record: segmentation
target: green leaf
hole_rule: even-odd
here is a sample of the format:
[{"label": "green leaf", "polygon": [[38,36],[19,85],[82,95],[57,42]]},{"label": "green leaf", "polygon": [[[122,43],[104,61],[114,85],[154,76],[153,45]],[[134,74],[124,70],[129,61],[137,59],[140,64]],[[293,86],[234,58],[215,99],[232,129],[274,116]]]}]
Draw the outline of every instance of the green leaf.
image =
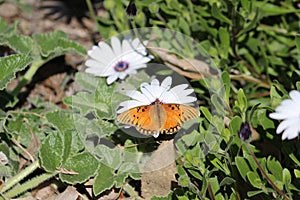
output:
[{"label": "green leaf", "polygon": [[239,133],[242,122],[242,119],[240,117],[236,116],[231,119],[233,120],[231,120],[229,125],[230,131],[232,134],[233,135],[235,135]]},{"label": "green leaf", "polygon": [[244,180],[246,180],[247,174],[250,170],[250,169],[245,159],[242,157],[237,156],[236,158],[235,156],[235,163],[237,167],[240,174]]},{"label": "green leaf", "polygon": [[294,172],[295,176],[297,179],[300,178],[300,170],[296,169],[294,169]]},{"label": "green leaf", "polygon": [[226,16],[221,13],[221,9],[217,7],[217,5],[215,2],[212,7],[212,11],[210,12],[212,12],[212,16],[218,19],[222,22],[224,22],[230,25],[232,24],[231,20],[226,17]]},{"label": "green leaf", "polygon": [[283,181],[285,185],[289,185],[291,182],[291,175],[288,169],[286,168],[284,168],[282,172],[283,180]]},{"label": "green leaf", "polygon": [[282,169],[283,170],[279,161],[278,161],[273,158],[272,160],[271,157],[268,157],[267,162],[267,167],[270,172],[275,176],[277,180],[282,181],[283,179]]},{"label": "green leaf", "polygon": [[4,37],[9,37],[14,34],[17,34],[17,28],[18,22],[15,22],[11,27],[7,25],[7,24],[3,18],[0,18],[0,35]]},{"label": "green leaf", "polygon": [[222,52],[221,50],[222,56],[222,57],[227,58],[228,56],[228,52],[230,48],[230,37],[229,33],[227,29],[223,27],[222,26],[219,30],[219,36],[221,44]]},{"label": "green leaf", "polygon": [[28,55],[22,54],[14,54],[16,55],[12,55],[0,58],[0,90],[4,89],[11,80],[16,77],[16,73],[21,70],[25,69],[26,66],[30,64],[31,60],[31,59]]},{"label": "green leaf", "polygon": [[200,109],[202,113],[203,113],[205,117],[209,122],[210,123],[212,123],[212,116],[208,108],[203,106],[201,106]]},{"label": "green leaf", "polygon": [[230,87],[230,80],[231,82],[229,74],[227,71],[223,71],[221,75],[225,88],[225,101],[228,105],[229,103]]},{"label": "green leaf", "polygon": [[40,149],[39,154],[41,165],[47,172],[53,172],[57,170],[60,166],[62,161],[63,151],[63,141],[62,134],[58,132],[53,132],[47,136],[42,143]]},{"label": "green leaf", "polygon": [[252,186],[256,188],[260,188],[260,190],[263,186],[263,183],[262,183],[260,178],[257,173],[256,173],[252,171],[248,171],[247,173],[247,177]]},{"label": "green leaf", "polygon": [[98,145],[95,150],[95,154],[101,159],[101,163],[110,167],[114,169],[118,169],[121,165],[123,159],[122,158],[122,154],[121,150],[117,147],[113,148],[110,148],[104,145]]},{"label": "green leaf", "polygon": [[63,162],[64,162],[70,157],[76,154],[84,149],[84,146],[77,131],[71,130],[67,130],[69,131],[62,132],[63,136],[64,147]]},{"label": "green leaf", "polygon": [[282,6],[277,6],[273,4],[262,1],[263,2],[257,1],[252,5],[254,5],[259,9],[261,14],[263,14],[263,16],[273,16],[282,15],[284,14],[297,12],[297,10],[292,7],[288,8],[286,8]]},{"label": "green leaf", "polygon": [[93,186],[93,192],[96,196],[109,189],[112,188],[115,183],[114,176],[114,169],[104,164],[101,164],[98,170],[97,177],[96,175],[95,180]]},{"label": "green leaf", "polygon": [[235,183],[236,181],[236,180],[230,177],[225,177],[220,183],[221,188],[222,186],[231,185]]},{"label": "green leaf", "polygon": [[248,106],[247,99],[244,93],[243,89],[239,89],[238,92],[238,96],[237,94],[238,100],[238,106],[243,113],[247,110]]},{"label": "green leaf", "polygon": [[91,154],[88,152],[84,152],[73,156],[73,157],[68,158],[66,162],[62,164],[61,168],[72,171],[73,171],[79,174],[66,174],[62,173],[59,175],[62,181],[66,182],[70,184],[82,183],[86,181],[91,177],[95,175],[99,165],[99,161]]},{"label": "green leaf", "polygon": [[250,197],[252,197],[264,192],[265,191],[259,190],[257,191],[251,191],[247,192],[247,195]]},{"label": "green leaf", "polygon": [[64,98],[64,103],[76,109],[80,110],[81,114],[85,115],[91,112],[96,112],[96,115],[101,119],[113,119],[115,115],[116,108],[119,103],[119,94],[115,90],[116,84],[109,85],[109,87],[106,83],[106,79],[93,76],[93,75],[85,73],[77,73],[76,78],[76,82],[78,82],[81,87],[85,90],[89,92],[80,92],[75,95]]},{"label": "green leaf", "polygon": [[4,37],[0,39],[0,44],[5,45],[6,45],[18,53],[29,54],[33,51],[36,45],[32,39],[28,36],[22,35],[13,35],[9,37]]},{"label": "green leaf", "polygon": [[75,42],[67,39],[67,34],[62,31],[56,30],[56,31],[48,33],[38,34],[34,34],[33,37],[34,39],[40,47],[40,52],[43,57],[49,58],[53,58],[66,53],[75,53],[81,55],[86,55],[86,49],[82,46]]},{"label": "green leaf", "polygon": [[83,92],[78,93],[78,94],[64,98],[64,103],[74,108],[78,108],[79,109],[81,114],[85,115],[89,113],[98,109],[102,112],[106,112],[106,114],[109,110],[109,106],[102,102],[100,102],[98,101],[95,95],[95,94],[84,92]]}]

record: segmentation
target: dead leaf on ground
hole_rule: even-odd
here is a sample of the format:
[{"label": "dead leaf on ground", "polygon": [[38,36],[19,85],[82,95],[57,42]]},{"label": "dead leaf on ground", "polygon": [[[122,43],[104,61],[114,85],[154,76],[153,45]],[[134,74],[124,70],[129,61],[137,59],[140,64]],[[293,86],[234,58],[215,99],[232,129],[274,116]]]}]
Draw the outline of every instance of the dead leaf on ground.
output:
[{"label": "dead leaf on ground", "polygon": [[142,197],[146,199],[150,199],[150,197],[157,196],[167,196],[176,181],[175,175],[177,171],[175,160],[175,151],[174,147],[173,140],[169,141],[165,141],[161,144],[156,152],[152,156],[148,162],[144,166],[141,178],[141,182],[142,188],[141,186]]},{"label": "dead leaf on ground", "polygon": [[76,189],[77,188],[75,188],[72,186],[68,186],[64,192],[60,194],[54,199],[52,200],[77,200],[79,196],[79,194]]},{"label": "dead leaf on ground", "polygon": [[170,53],[169,51],[165,49],[148,46],[149,50],[153,52],[159,56],[165,63],[168,67],[172,69],[178,73],[189,78],[197,80],[202,79],[206,76],[212,76],[216,77],[216,74],[211,73],[211,69],[209,65],[203,61],[191,58],[182,58],[184,59],[179,58],[174,54]]}]

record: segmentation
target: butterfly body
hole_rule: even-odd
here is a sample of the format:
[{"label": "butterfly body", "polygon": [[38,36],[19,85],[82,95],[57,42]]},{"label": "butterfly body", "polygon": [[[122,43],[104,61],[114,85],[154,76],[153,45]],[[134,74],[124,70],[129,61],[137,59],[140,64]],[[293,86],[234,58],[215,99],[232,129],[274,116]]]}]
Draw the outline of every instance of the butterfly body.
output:
[{"label": "butterfly body", "polygon": [[120,114],[117,118],[118,121],[124,124],[130,125],[131,126],[135,126],[137,130],[143,134],[151,135],[166,134],[170,134],[176,132],[181,128],[183,123],[191,119],[197,118],[200,114],[198,110],[190,106],[185,105],[181,104],[164,104],[157,99],[149,105],[140,106],[132,108]]}]

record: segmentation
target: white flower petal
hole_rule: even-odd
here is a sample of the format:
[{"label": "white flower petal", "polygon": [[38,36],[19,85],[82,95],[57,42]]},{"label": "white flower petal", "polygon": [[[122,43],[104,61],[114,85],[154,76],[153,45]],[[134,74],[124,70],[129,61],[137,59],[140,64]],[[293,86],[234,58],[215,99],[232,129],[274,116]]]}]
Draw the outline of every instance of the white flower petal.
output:
[{"label": "white flower petal", "polygon": [[116,57],[117,57],[117,56],[122,54],[122,50],[121,43],[119,39],[119,38],[113,36],[111,39],[111,45],[114,53]]},{"label": "white flower petal", "polygon": [[285,139],[292,139],[298,136],[300,132],[300,92],[294,90],[289,93],[291,99],[287,99],[283,100],[279,106],[275,109],[275,112],[270,114],[269,117],[275,119],[279,120],[283,120],[278,126],[275,132],[279,134],[279,133],[283,132],[282,137],[283,141]]},{"label": "white flower petal", "polygon": [[298,102],[298,105],[300,105],[300,92],[299,92],[296,90],[292,90],[289,94],[291,98],[293,101]]},{"label": "white flower petal", "polygon": [[144,103],[139,101],[133,100],[128,100],[126,101],[125,101],[119,104],[121,105],[118,106],[122,107],[121,109],[117,110],[117,113],[121,113],[132,108],[145,105]]},{"label": "white flower petal", "polygon": [[118,79],[118,74],[116,73],[114,74],[113,74],[109,76],[108,76],[107,80],[107,84],[109,85]]},{"label": "white flower petal", "polygon": [[[141,43],[138,38],[133,40],[123,40],[122,42],[116,37],[111,37],[111,46],[104,42],[99,42],[97,46],[93,46],[91,50],[87,51],[90,58],[86,60],[85,64],[87,67],[86,72],[93,74],[96,76],[107,77],[107,83],[111,84],[119,78],[124,79],[131,74],[136,74],[138,69],[147,67],[146,63],[150,61],[154,56],[143,56],[147,54],[147,49],[141,45]],[[120,67],[116,68],[116,65],[120,62],[125,62],[128,67],[124,68]],[[137,47],[139,49],[133,49]]]}]

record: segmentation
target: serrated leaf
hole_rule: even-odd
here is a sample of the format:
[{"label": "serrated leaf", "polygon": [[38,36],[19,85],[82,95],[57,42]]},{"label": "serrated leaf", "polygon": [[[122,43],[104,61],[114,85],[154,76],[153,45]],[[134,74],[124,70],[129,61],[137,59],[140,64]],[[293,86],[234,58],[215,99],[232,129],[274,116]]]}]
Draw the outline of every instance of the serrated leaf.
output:
[{"label": "serrated leaf", "polygon": [[115,124],[108,121],[102,120],[100,119],[99,121],[99,125],[103,134],[104,135],[100,135],[104,137],[107,136],[109,136],[115,132],[115,131],[119,129],[119,127],[115,125]]},{"label": "serrated leaf", "polygon": [[0,40],[0,44],[5,45],[6,45],[10,48],[14,50],[15,52],[20,53],[26,54],[30,54],[33,49],[34,49],[35,45],[34,41],[28,36],[22,35],[11,35],[13,36],[2,38]]},{"label": "serrated leaf", "polygon": [[87,152],[84,152],[73,156],[73,157],[68,158],[66,162],[61,165],[61,168],[76,172],[77,174],[64,174],[62,173],[59,175],[62,181],[66,182],[70,184],[82,183],[86,181],[91,177],[95,175],[97,170],[99,166],[99,161],[91,154]]},{"label": "serrated leaf", "polygon": [[12,55],[0,58],[0,90],[4,89],[11,80],[16,77],[16,72],[23,70],[26,66],[30,64],[31,60],[31,59],[28,55],[22,54],[14,54],[16,55]]},{"label": "serrated leaf", "polygon": [[104,145],[98,145],[95,150],[95,154],[101,159],[101,163],[110,167],[114,169],[118,169],[119,168],[121,164],[123,159],[122,158],[122,154],[121,150],[117,147],[113,148],[110,148]]},{"label": "serrated leaf", "polygon": [[67,160],[70,157],[76,154],[85,148],[84,147],[84,146],[79,135],[78,136],[78,132],[73,130],[67,130],[69,131],[62,132],[63,136],[64,147],[63,162]]},{"label": "serrated leaf", "polygon": [[56,171],[56,169],[60,167],[62,161],[63,149],[63,139],[61,133],[57,132],[53,132],[47,136],[42,143],[39,153],[39,154],[41,165],[47,172],[52,172]]},{"label": "serrated leaf", "polygon": [[95,112],[99,119],[113,119],[115,115],[115,111],[117,106],[120,102],[119,98],[119,94],[115,92],[116,83],[108,86],[106,83],[106,79],[93,76],[93,75],[85,73],[77,73],[76,78],[76,82],[78,82],[82,89],[87,91],[80,92],[75,95],[64,98],[64,103],[74,108],[79,110],[83,115],[87,114],[91,112]]},{"label": "serrated leaf", "polygon": [[104,80],[104,82],[100,79],[104,79],[103,78],[95,77],[94,75],[87,73],[81,72],[77,72],[75,76],[75,81],[80,87],[86,91],[92,92],[93,93],[101,83],[104,84],[102,83],[106,84]]},{"label": "serrated leaf", "polygon": [[93,186],[93,192],[96,196],[109,189],[112,188],[115,182],[113,178],[114,176],[114,169],[104,164],[103,164],[99,167],[97,175],[95,178],[95,180]]},{"label": "serrated leaf", "polygon": [[39,34],[35,34],[34,33],[33,38],[37,43],[40,47],[41,55],[44,57],[49,58],[53,58],[66,53],[75,53],[81,55],[86,55],[86,49],[82,46],[75,42],[67,39],[67,34],[62,31],[56,30],[56,31],[48,33]]},{"label": "serrated leaf", "polygon": [[50,112],[46,114],[46,116],[47,120],[59,130],[62,132],[66,132],[64,131],[69,130],[76,128],[74,126],[74,118],[73,116],[77,114],[71,113],[66,112],[58,110],[56,111]]},{"label": "serrated leaf", "polygon": [[30,146],[31,143],[32,145],[32,133],[34,133],[34,137],[36,137],[36,139],[40,141],[44,139],[45,138],[45,134],[41,126],[43,123],[40,117],[36,115],[33,113],[23,113],[20,109],[19,112],[11,113],[10,113],[5,125],[7,126],[5,128],[7,132],[8,133],[17,140],[19,144],[26,148]]},{"label": "serrated leaf", "polygon": [[95,96],[96,95],[92,93],[82,92],[78,93],[78,94],[64,98],[64,103],[74,108],[80,109],[79,110],[82,115],[86,115],[89,113],[98,109],[102,112],[106,112],[106,114],[109,110],[109,106],[102,102],[98,102]]}]

